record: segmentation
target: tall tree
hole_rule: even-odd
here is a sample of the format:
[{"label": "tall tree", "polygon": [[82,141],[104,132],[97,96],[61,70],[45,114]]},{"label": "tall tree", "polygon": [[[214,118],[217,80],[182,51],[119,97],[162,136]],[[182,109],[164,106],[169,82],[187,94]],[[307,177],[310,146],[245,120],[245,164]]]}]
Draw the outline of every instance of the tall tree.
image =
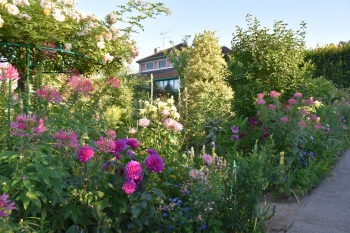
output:
[{"label": "tall tree", "polygon": [[266,93],[273,90],[278,91],[288,97],[294,92],[298,91],[304,84],[306,78],[310,76],[311,63],[304,62],[304,58],[306,50],[305,45],[305,33],[306,23],[302,22],[300,30],[294,31],[286,28],[287,24],[280,21],[274,23],[272,32],[267,28],[260,28],[260,22],[255,18],[253,19],[251,15],[247,15],[246,20],[248,24],[248,29],[246,30],[237,26],[236,31],[232,40],[232,54],[229,68],[232,73],[229,78],[229,82],[235,92],[234,111],[241,115],[248,116],[254,113],[254,104],[258,93]]}]

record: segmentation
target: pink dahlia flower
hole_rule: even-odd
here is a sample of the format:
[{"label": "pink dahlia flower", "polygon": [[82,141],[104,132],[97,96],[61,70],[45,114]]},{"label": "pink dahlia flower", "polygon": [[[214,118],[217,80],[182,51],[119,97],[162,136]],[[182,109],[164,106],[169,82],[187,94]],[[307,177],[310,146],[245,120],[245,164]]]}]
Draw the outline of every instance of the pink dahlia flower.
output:
[{"label": "pink dahlia flower", "polygon": [[266,101],[262,99],[258,99],[256,103],[259,105],[265,105],[266,103]]},{"label": "pink dahlia flower", "polygon": [[302,121],[298,122],[298,124],[301,128],[305,128],[306,126],[306,122]]},{"label": "pink dahlia flower", "polygon": [[89,146],[84,146],[79,149],[77,155],[78,153],[78,158],[82,163],[86,163],[87,162],[92,158],[93,158],[94,153],[93,149]]},{"label": "pink dahlia flower", "polygon": [[136,189],[136,183],[134,181],[130,180],[126,182],[125,182],[122,188],[126,194],[132,194]]},{"label": "pink dahlia flower", "polygon": [[162,158],[156,153],[150,153],[148,157],[145,160],[145,164],[148,169],[152,172],[162,172],[162,171],[164,168],[164,162]]},{"label": "pink dahlia flower", "polygon": [[127,163],[125,168],[126,174],[127,179],[134,180],[135,180],[139,179],[142,175],[142,168],[140,163],[136,161],[131,161]]},{"label": "pink dahlia flower", "polygon": [[294,98],[302,98],[302,93],[295,93],[294,96]]},{"label": "pink dahlia flower", "polygon": [[126,144],[130,146],[131,148],[136,149],[138,148],[139,143],[136,139],[132,138],[130,138],[126,140]]},{"label": "pink dahlia flower", "polygon": [[288,102],[290,104],[296,104],[298,102],[296,100],[292,98],[293,99],[289,99]]},{"label": "pink dahlia flower", "polygon": [[257,95],[258,99],[263,99],[265,95],[264,93],[261,93]]},{"label": "pink dahlia flower", "polygon": [[269,109],[274,110],[276,109],[276,105],[272,104],[271,103],[268,107]]},{"label": "pink dahlia flower", "polygon": [[282,117],[280,120],[285,123],[289,122],[289,119],[286,117]]}]

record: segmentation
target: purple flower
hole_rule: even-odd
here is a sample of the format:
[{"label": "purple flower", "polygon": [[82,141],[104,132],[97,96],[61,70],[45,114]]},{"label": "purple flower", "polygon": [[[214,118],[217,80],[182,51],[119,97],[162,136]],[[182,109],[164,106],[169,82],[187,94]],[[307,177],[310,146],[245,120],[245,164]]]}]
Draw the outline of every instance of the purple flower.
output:
[{"label": "purple flower", "polygon": [[145,164],[148,169],[152,172],[162,172],[162,171],[164,168],[164,162],[162,158],[152,149],[148,149],[147,152],[150,150],[152,150],[156,153],[149,153],[149,155],[145,160]]},{"label": "purple flower", "polygon": [[131,148],[135,149],[139,148],[138,147],[139,142],[135,139],[134,138],[130,138],[126,140],[126,144],[130,146]]},{"label": "purple flower", "polygon": [[124,138],[114,141],[114,145],[112,144],[108,145],[110,146],[110,152],[115,155],[125,150],[126,148],[126,140],[127,139]]},{"label": "purple flower", "polygon": [[239,132],[239,128],[235,125],[234,124],[231,128],[232,132],[234,133],[238,133]]},{"label": "purple flower", "polygon": [[142,177],[142,168],[140,163],[136,161],[130,161],[130,162],[126,164],[125,171],[126,169],[126,175],[127,179],[134,180],[136,180]]},{"label": "purple flower", "polygon": [[262,99],[258,99],[256,103],[259,105],[265,105],[266,103],[266,101]]},{"label": "purple flower", "polygon": [[8,199],[10,197],[6,194],[4,194],[0,196],[0,217],[6,217],[8,215],[7,211],[9,210],[13,210],[17,208],[14,205],[15,203]]},{"label": "purple flower", "polygon": [[78,153],[78,158],[82,163],[86,163],[87,162],[93,157],[94,153],[93,149],[89,146],[84,146],[79,149],[77,155]]},{"label": "purple flower", "polygon": [[231,140],[236,141],[240,140],[239,139],[239,136],[237,135],[232,135],[231,138]]}]

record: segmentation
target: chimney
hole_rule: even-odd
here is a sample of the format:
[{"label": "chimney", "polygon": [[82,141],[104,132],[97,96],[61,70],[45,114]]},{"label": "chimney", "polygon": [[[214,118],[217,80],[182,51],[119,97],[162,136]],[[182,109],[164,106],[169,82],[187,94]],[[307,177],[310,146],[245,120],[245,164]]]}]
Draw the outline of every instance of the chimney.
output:
[{"label": "chimney", "polygon": [[158,47],[154,49],[154,53],[157,53],[161,51],[160,47]]}]

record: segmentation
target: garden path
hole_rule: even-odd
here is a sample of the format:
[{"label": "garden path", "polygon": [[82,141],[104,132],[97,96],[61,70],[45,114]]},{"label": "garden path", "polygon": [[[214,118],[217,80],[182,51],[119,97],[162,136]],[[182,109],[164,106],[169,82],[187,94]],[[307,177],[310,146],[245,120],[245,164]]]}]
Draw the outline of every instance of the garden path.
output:
[{"label": "garden path", "polygon": [[331,176],[327,176],[310,194],[302,198],[298,204],[295,199],[291,197],[286,201],[273,203],[276,207],[276,212],[272,219],[265,222],[269,233],[350,233],[350,147],[339,160],[339,161],[334,168]]}]

